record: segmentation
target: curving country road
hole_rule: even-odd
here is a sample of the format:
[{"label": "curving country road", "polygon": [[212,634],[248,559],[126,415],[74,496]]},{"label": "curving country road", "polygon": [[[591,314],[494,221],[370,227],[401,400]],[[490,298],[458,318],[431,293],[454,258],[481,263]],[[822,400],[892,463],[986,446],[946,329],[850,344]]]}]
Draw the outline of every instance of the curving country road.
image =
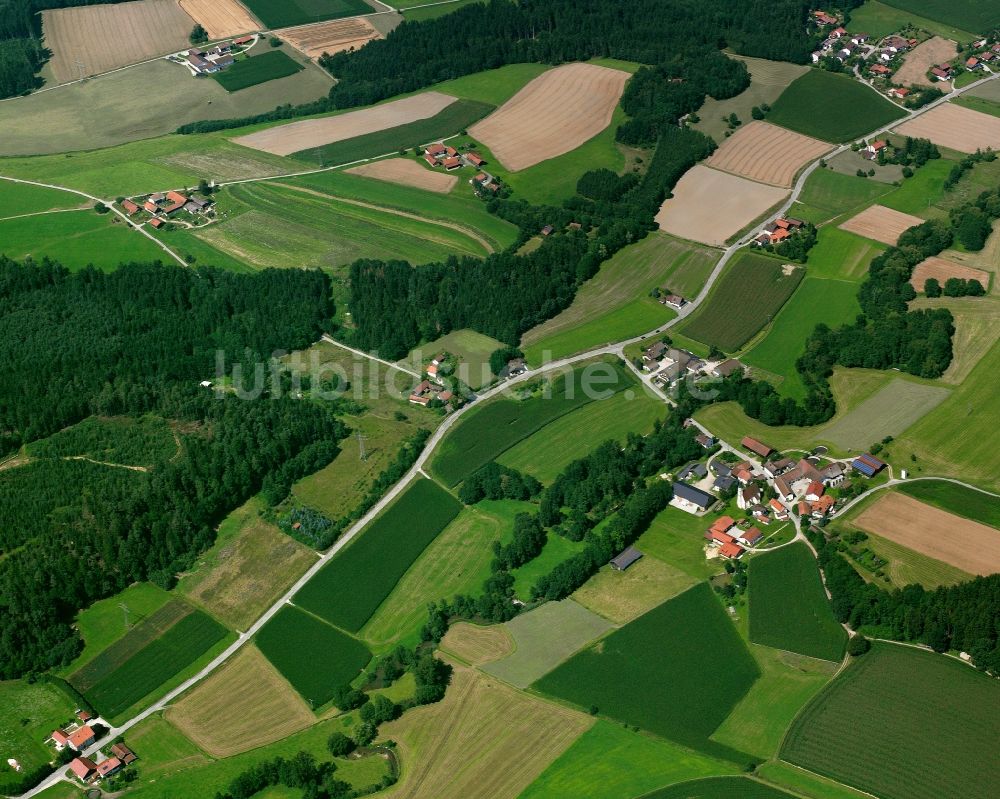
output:
[{"label": "curving country road", "polygon": [[[447,417],[431,436],[412,467],[389,491],[298,579],[293,586],[227,648],[196,674],[132,718],[111,730],[101,741],[88,748],[83,754],[89,755],[151,715],[164,709],[176,698],[215,671],[252,638],[326,563],[343,549],[379,514],[401,494],[415,478],[424,474],[424,467],[446,434],[471,408],[543,373],[570,367],[579,362],[610,354],[621,357],[625,346],[636,343],[677,324],[691,314],[706,298],[728,262],[737,251],[753,239],[755,232],[750,232],[725,250],[698,295],[671,320],[642,335],[555,361],[510,379],[480,394],[476,402],[470,403]],[[820,161],[850,149],[850,144],[844,144],[812,163],[801,173],[785,203],[765,221],[772,221],[785,214],[801,194],[807,178],[819,166]],[[1000,77],[997,73],[960,89],[956,89],[938,100],[912,112],[906,119],[912,119],[969,90]],[[63,779],[64,767],[22,795],[20,799],[30,799]],[[94,201],[106,202],[84,192],[59,186],[0,176],[3,180],[67,191]],[[872,493],[904,481],[893,479],[888,483],[865,492],[842,509],[841,514]],[[866,135],[866,139],[888,131],[905,120],[897,120]],[[182,264],[183,260],[145,231],[141,231]],[[948,480],[988,494],[995,495],[957,480]],[[796,540],[804,538],[797,524]],[[948,478],[921,477],[913,479],[923,480]],[[261,180],[273,180],[282,176],[273,176]],[[128,221],[117,209],[111,209]]]}]

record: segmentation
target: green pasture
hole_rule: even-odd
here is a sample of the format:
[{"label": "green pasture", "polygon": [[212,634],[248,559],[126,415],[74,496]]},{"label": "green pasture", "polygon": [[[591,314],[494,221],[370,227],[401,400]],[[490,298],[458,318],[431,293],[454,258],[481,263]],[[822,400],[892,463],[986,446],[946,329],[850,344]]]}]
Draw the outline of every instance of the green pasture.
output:
[{"label": "green pasture", "polygon": [[294,596],[295,604],[329,622],[352,632],[360,630],[390,593],[407,570],[430,543],[458,514],[462,507],[458,500],[430,480],[418,477],[403,494],[354,541],[334,558]]},{"label": "green pasture", "polygon": [[349,683],[359,675],[371,658],[371,654],[361,642],[296,606],[284,606],[260,631],[254,639],[260,650],[314,709],[326,704],[331,698],[335,689]]},{"label": "green pasture", "polygon": [[12,217],[58,209],[70,209],[93,204],[85,198],[65,191],[9,181],[0,180],[0,220]]},{"label": "green pasture", "polygon": [[901,186],[879,198],[878,203],[898,211],[928,218],[942,215],[933,208],[944,196],[944,182],[954,164],[950,159],[942,158],[930,161],[916,171],[913,177],[905,180]]},{"label": "green pasture", "polygon": [[654,520],[635,544],[641,551],[683,571],[694,578],[704,579],[722,571],[721,563],[706,560],[704,552],[704,533],[716,518],[723,514],[714,513],[699,517],[669,505]]},{"label": "green pasture", "polygon": [[870,796],[849,787],[781,761],[772,760],[757,766],[756,775],[767,782],[792,791],[796,795],[813,799],[863,799]]},{"label": "green pasture", "polygon": [[994,116],[1000,116],[1000,104],[995,101],[973,96],[970,92],[956,98],[953,102],[957,105]]},{"label": "green pasture", "polygon": [[647,794],[641,799],[794,799],[793,795],[754,779],[742,776],[714,776],[674,785]]},{"label": "green pasture", "polygon": [[[47,764],[55,757],[55,750],[43,743],[53,730],[75,720],[73,713],[77,706],[69,696],[55,684],[41,681],[10,680],[0,682],[0,745],[7,756],[19,760],[26,774]],[[21,776],[5,766],[0,772],[0,792],[15,793]]]},{"label": "green pasture", "polygon": [[810,250],[807,261],[807,273],[809,277],[851,281],[857,293],[858,284],[866,278],[871,261],[886,249],[885,245],[845,231],[832,225],[819,228],[816,245]]},{"label": "green pasture", "polygon": [[996,709],[1000,700],[1000,686],[996,681],[955,660],[907,646],[875,643],[871,651],[851,664],[798,716],[782,747],[781,759],[887,799],[934,799],[945,796],[989,797],[1000,780],[1000,760],[981,756],[981,742],[990,740],[996,728]]},{"label": "green pasture", "polygon": [[416,371],[422,371],[434,357],[442,353],[449,353],[457,358],[459,362],[455,376],[475,390],[494,379],[489,363],[491,353],[506,346],[499,341],[470,329],[463,329],[453,331],[433,341],[419,345],[401,362]]},{"label": "green pasture", "polygon": [[904,116],[905,112],[875,92],[850,77],[818,69],[812,69],[792,83],[772,106],[767,118],[769,122],[824,141],[837,143],[846,142],[862,136]]},{"label": "green pasture", "polygon": [[362,0],[245,0],[245,4],[258,19],[269,29],[275,29],[318,22],[327,20],[372,13],[372,8]]},{"label": "green pasture", "polygon": [[225,90],[231,93],[273,80],[293,75],[306,68],[281,50],[271,50],[254,57],[236,61],[233,65],[223,71],[212,76]]},{"label": "green pasture", "polygon": [[[799,197],[798,203],[825,211],[821,218],[810,220],[817,224],[828,221],[850,212],[859,212],[893,188],[882,183],[853,175],[846,175],[829,169],[815,169],[807,179],[802,192]],[[792,214],[799,213],[793,209]]]},{"label": "green pasture", "polygon": [[[949,586],[973,580],[974,576],[960,569],[877,535],[866,533],[867,538],[860,546],[868,549],[887,562],[882,568],[882,572],[890,577],[891,587],[900,588],[917,584],[931,591],[941,586]],[[862,576],[874,581],[875,576],[859,564],[853,563]],[[852,515],[860,508],[856,508],[851,511]]]},{"label": "green pasture", "polygon": [[965,42],[975,39],[975,34],[952,26],[955,20],[947,19],[942,22],[919,16],[913,11],[906,11],[899,7],[893,7],[900,4],[890,3],[883,0],[868,0],[862,6],[850,12],[850,27],[869,32],[873,39],[879,39],[903,29],[906,25],[910,24],[936,35]]},{"label": "green pasture", "polygon": [[996,497],[955,483],[944,481],[920,481],[901,484],[898,490],[919,500],[960,516],[1000,529],[1000,505]]},{"label": "green pasture", "polygon": [[626,729],[620,725],[601,719],[581,736],[532,783],[518,799],[619,799],[624,796],[639,797],[661,786],[708,776],[735,773],[735,768],[730,764],[678,746],[670,742]]},{"label": "green pasture", "polygon": [[841,661],[847,638],[846,632],[835,619],[829,602],[825,594],[816,560],[805,543],[798,542],[772,552],[759,554],[750,559],[748,575],[749,595],[749,634],[752,641],[775,648],[830,661]]},{"label": "green pasture", "polygon": [[984,34],[995,28],[1000,27],[1000,9],[990,3],[985,3],[980,0],[882,0],[886,4],[909,14],[920,15],[942,23],[959,25],[968,30]]},{"label": "green pasture", "polygon": [[534,688],[585,708],[596,707],[601,715],[637,726],[701,752],[743,764],[748,759],[744,753],[709,740],[709,736],[721,724],[759,676],[761,672],[706,581],[668,601],[604,638],[599,644],[582,651],[537,682]]},{"label": "green pasture", "polygon": [[585,456],[601,441],[613,439],[623,443],[629,432],[644,435],[651,431],[655,420],[665,416],[665,407],[662,401],[649,395],[644,391],[640,391],[632,397],[628,392],[619,393],[608,399],[592,402],[555,420],[506,451],[498,458],[498,462],[534,476],[544,483],[551,482],[572,461]]},{"label": "green pasture", "polygon": [[514,579],[514,590],[517,597],[525,602],[531,601],[531,590],[540,578],[548,574],[557,565],[583,550],[585,546],[583,541],[575,542],[563,536],[550,532],[547,536],[546,543],[538,556],[512,571]]}]

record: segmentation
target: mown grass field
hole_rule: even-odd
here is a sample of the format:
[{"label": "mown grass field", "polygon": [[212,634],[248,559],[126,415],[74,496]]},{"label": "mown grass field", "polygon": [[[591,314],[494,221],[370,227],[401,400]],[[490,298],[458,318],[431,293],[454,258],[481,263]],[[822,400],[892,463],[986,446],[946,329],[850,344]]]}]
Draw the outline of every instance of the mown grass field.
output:
[{"label": "mown grass field", "polygon": [[619,393],[608,399],[594,401],[555,420],[506,451],[498,458],[498,462],[534,476],[544,483],[552,482],[570,462],[586,455],[600,443],[612,439],[623,443],[629,432],[644,435],[651,432],[655,420],[663,418],[666,412],[662,401],[640,391],[632,398],[626,393]]},{"label": "mown grass field", "polygon": [[548,602],[507,622],[504,626],[514,640],[515,648],[513,653],[484,667],[485,671],[519,688],[524,688],[550,671],[576,652],[612,628],[611,623],[570,599],[557,602]]},{"label": "mown grass field", "polygon": [[[990,740],[995,731],[1000,688],[996,682],[965,665],[942,656],[899,645],[876,643],[870,652],[853,663],[816,697],[796,720],[782,747],[782,759],[887,799],[936,799],[943,796],[990,797],[1000,779],[1000,761],[981,755],[981,741]],[[859,723],[859,713],[878,723]]]},{"label": "mown grass field", "polygon": [[907,24],[911,24],[935,34],[961,41],[970,41],[977,37],[974,32],[962,30],[952,26],[955,20],[947,17],[943,23],[920,16],[914,11],[895,6],[882,0],[869,0],[860,7],[851,11],[850,18],[852,27],[869,32],[873,39],[878,39],[900,30]]},{"label": "mown grass field", "polygon": [[571,595],[574,600],[593,611],[617,624],[625,624],[694,585],[698,581],[684,572],[653,557],[645,556],[623,572],[605,566]]},{"label": "mown grass field", "polygon": [[[150,616],[142,625],[148,625],[148,630],[135,629],[145,640],[138,650],[132,647],[129,634],[70,677],[70,682],[107,718],[115,717],[152,692],[197,660],[227,636],[227,629],[210,617],[195,609],[165,629],[155,628],[151,623],[156,616]],[[151,640],[147,639],[149,634],[159,634]]]},{"label": "mown grass field", "polygon": [[[889,192],[892,188],[885,184],[852,175],[847,175],[828,169],[816,169],[809,176],[800,195],[798,203],[813,208],[822,209],[825,213],[821,218],[809,220],[816,224],[827,221],[853,211],[859,211],[870,204],[879,197]],[[793,210],[792,214],[798,214],[797,210]]]},{"label": "mown grass field", "polygon": [[783,305],[793,293],[804,275],[802,267],[791,268],[786,275],[782,260],[746,251],[730,264],[702,306],[679,328],[682,334],[729,352],[736,351],[774,318]]},{"label": "mown grass field", "polygon": [[957,24],[968,30],[984,33],[1000,25],[1000,10],[988,3],[983,3],[978,0],[882,0],[888,5],[899,9],[905,12],[924,16],[931,19],[949,24]]},{"label": "mown grass field", "polygon": [[807,545],[802,541],[778,550],[753,557],[749,564],[749,634],[752,641],[775,648],[830,661],[841,661],[848,635],[836,620],[823,589],[818,566]]},{"label": "mown grass field", "polygon": [[347,164],[364,159],[388,154],[425,144],[433,140],[455,136],[492,111],[494,107],[486,103],[467,99],[459,99],[431,117],[402,125],[294,153],[293,158],[321,166]]},{"label": "mown grass field", "polygon": [[260,630],[255,639],[258,648],[313,709],[319,708],[330,700],[335,689],[350,682],[358,676],[372,657],[364,644],[299,607],[285,606]]},{"label": "mown grass field", "polygon": [[715,775],[735,773],[733,765],[680,747],[672,743],[629,730],[606,720],[598,720],[596,724],[584,733],[522,793],[519,799],[619,799],[624,796],[637,797],[664,785]]},{"label": "mown grass field", "polygon": [[645,795],[642,799],[793,799],[793,795],[754,779],[742,776],[715,776],[663,788]]},{"label": "mown grass field", "polygon": [[703,517],[696,517],[677,508],[668,506],[654,520],[638,540],[636,546],[643,552],[679,569],[694,578],[701,580],[721,572],[722,568],[719,563],[706,560],[704,553],[704,532],[720,514],[710,514]]},{"label": "mown grass field", "polygon": [[69,209],[88,205],[86,198],[63,191],[7,181],[0,181],[0,220],[13,216],[35,213],[57,209]]},{"label": "mown grass field", "polygon": [[601,714],[622,722],[633,724],[701,752],[742,763],[747,757],[741,752],[708,740],[710,735],[719,726],[761,673],[708,584],[703,582],[604,638],[598,645],[584,650],[534,684],[536,689],[586,708],[596,706]]},{"label": "mown grass field", "polygon": [[260,516],[265,504],[256,497],[234,511],[221,523],[213,546],[199,558],[193,569],[183,574],[176,590],[236,630],[245,630],[287,590],[289,586],[315,562],[316,555],[305,546],[291,538]]},{"label": "mown grass field", "polygon": [[371,13],[371,7],[362,0],[246,0],[245,4],[261,22],[271,29],[302,25],[321,21]]},{"label": "mown grass field", "polygon": [[281,50],[272,50],[256,56],[237,61],[227,69],[212,76],[226,91],[233,93],[272,80],[293,75],[306,68]]},{"label": "mown grass field", "polygon": [[294,596],[294,603],[334,624],[352,632],[360,630],[425,548],[458,514],[462,507],[458,500],[430,480],[419,478],[349,546],[328,564]]},{"label": "mown grass field", "polygon": [[837,280],[844,280],[855,283],[855,293],[859,284],[867,275],[869,266],[872,260],[886,249],[884,245],[848,232],[831,225],[820,228],[818,232],[817,243],[810,252],[807,261],[807,276]]},{"label": "mown grass field", "polygon": [[[53,730],[71,720],[76,706],[68,695],[56,685],[43,682],[29,683],[23,680],[0,681],[0,745],[7,756],[20,761],[26,774],[50,762],[54,755],[54,750],[42,743]],[[16,772],[6,767],[0,770],[0,791],[13,794],[21,778]]]},{"label": "mown grass field", "polygon": [[0,253],[17,260],[31,257],[38,261],[45,257],[57,260],[70,269],[81,269],[91,264],[105,271],[111,271],[122,263],[132,261],[173,261],[167,254],[139,232],[126,227],[119,217],[110,213],[102,215],[88,209],[0,220]]},{"label": "mown grass field", "polygon": [[608,342],[642,334],[676,315],[648,295],[655,288],[665,288],[691,300],[700,291],[719,256],[718,250],[681,241],[656,231],[639,242],[623,249],[602,265],[598,273],[581,287],[570,306],[558,315],[527,332],[521,340],[531,363],[540,363],[548,350],[547,358],[555,359]]},{"label": "mown grass field", "polygon": [[982,523],[1000,529],[1000,506],[996,497],[953,483],[942,481],[921,481],[906,483],[900,486],[899,490],[917,499],[956,514]]},{"label": "mown grass field", "polygon": [[513,528],[513,519],[519,512],[533,512],[535,505],[508,500],[484,500],[476,505],[464,508],[427,547],[405,574],[363,629],[361,635],[374,648],[389,648],[399,643],[415,643],[419,628],[427,619],[426,604],[442,599],[450,599],[457,593],[477,595],[483,582],[490,574],[490,563],[493,558],[492,543],[504,538]]},{"label": "mown grass field", "polygon": [[905,112],[852,78],[818,69],[812,69],[791,84],[773,104],[767,121],[824,141],[838,143],[852,140],[904,116]]},{"label": "mown grass field", "polygon": [[554,420],[594,400],[598,393],[622,391],[637,384],[628,370],[619,364],[601,361],[589,364],[551,379],[551,397],[538,395],[521,400],[503,398],[492,401],[467,415],[443,441],[431,465],[435,474],[451,486],[456,485],[467,476]]}]

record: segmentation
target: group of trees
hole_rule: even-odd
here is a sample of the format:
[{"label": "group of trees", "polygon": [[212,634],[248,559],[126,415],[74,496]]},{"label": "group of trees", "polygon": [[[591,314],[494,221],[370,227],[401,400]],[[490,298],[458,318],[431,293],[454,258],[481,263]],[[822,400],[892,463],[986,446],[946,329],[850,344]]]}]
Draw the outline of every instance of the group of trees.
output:
[{"label": "group of trees", "polygon": [[541,488],[539,481],[530,475],[520,473],[516,470],[490,461],[464,480],[459,490],[459,499],[466,504],[474,504],[484,499],[494,500],[499,499],[527,500],[537,495]]},{"label": "group of trees", "polygon": [[985,295],[985,289],[979,281],[974,279],[966,279],[951,277],[946,280],[943,289],[937,278],[928,278],[924,285],[924,292],[927,297],[934,298],[944,295],[950,297],[975,296],[981,296]]},{"label": "group of trees", "polygon": [[231,781],[225,793],[217,792],[214,799],[249,799],[268,788],[279,785],[301,790],[303,796],[309,799],[338,799],[355,795],[350,784],[335,777],[336,763],[332,761],[317,763],[314,755],[301,751],[289,759],[281,757],[256,763],[245,770]]}]

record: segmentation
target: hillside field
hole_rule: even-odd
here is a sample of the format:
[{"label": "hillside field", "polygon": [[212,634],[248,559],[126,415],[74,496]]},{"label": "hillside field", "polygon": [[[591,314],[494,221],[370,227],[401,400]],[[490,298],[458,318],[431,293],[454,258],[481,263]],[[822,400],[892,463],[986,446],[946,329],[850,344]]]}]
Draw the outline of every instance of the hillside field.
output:
[{"label": "hillside field", "polygon": [[867,87],[861,85],[852,78],[818,69],[812,69],[791,84],[773,105],[766,119],[770,122],[824,141],[835,142],[848,142],[904,116],[905,112]]},{"label": "hillside field", "polygon": [[[1000,778],[1000,761],[979,755],[980,742],[991,737],[996,727],[996,709],[1000,700],[1000,685],[968,666],[945,657],[906,646],[876,643],[870,652],[851,664],[798,716],[783,745],[781,759],[888,799],[937,799],[944,796],[991,797]],[[866,717],[879,723],[858,723],[861,709]]]},{"label": "hillside field", "polygon": [[595,705],[601,714],[626,723],[636,725],[701,752],[742,763],[746,755],[713,742],[708,739],[761,673],[708,584],[703,582],[607,636],[599,644],[576,655],[534,684],[536,689],[587,708]]},{"label": "hillside field", "polygon": [[359,631],[397,584],[402,576],[426,547],[458,514],[462,507],[458,500],[430,480],[418,477],[405,492],[354,541],[333,559],[295,595],[294,602],[306,610],[351,632]]},{"label": "hillside field", "polygon": [[759,554],[750,560],[748,573],[750,624],[750,639],[757,643],[825,660],[840,661],[848,635],[835,619],[823,589],[818,566],[807,545],[800,542],[769,553]]}]

